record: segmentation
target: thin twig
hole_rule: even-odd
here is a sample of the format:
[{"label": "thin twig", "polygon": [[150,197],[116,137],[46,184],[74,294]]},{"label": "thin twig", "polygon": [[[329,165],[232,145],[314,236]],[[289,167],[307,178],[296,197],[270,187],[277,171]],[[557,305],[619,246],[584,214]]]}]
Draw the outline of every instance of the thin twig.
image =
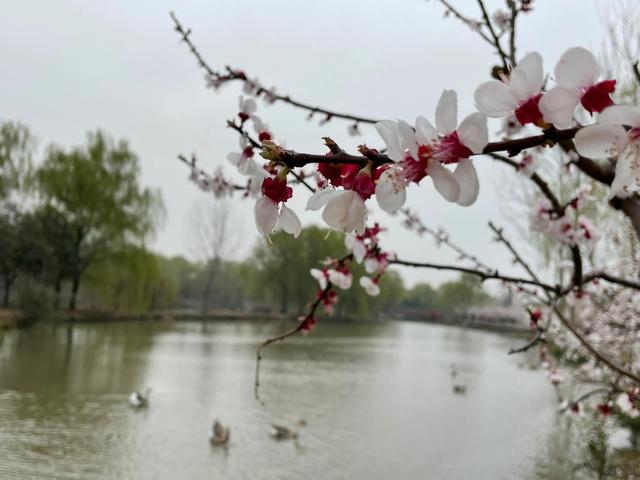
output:
[{"label": "thin twig", "polygon": [[459,20],[466,25],[475,32],[488,43],[493,46],[493,42],[489,36],[487,35],[479,28],[480,22],[471,19],[463,15],[460,11],[455,8],[446,0],[438,0],[447,10],[447,11],[455,16]]},{"label": "thin twig", "polygon": [[572,401],[568,402],[566,406],[560,410],[560,414],[564,412],[572,406],[578,405],[580,403],[594,395],[607,393],[608,394],[614,393],[616,390],[608,387],[600,387],[593,390],[589,391]]},{"label": "thin twig", "polygon": [[412,267],[427,268],[438,270],[454,271],[471,274],[479,277],[483,280],[495,279],[510,283],[535,286],[551,292],[558,292],[558,288],[545,283],[533,280],[505,275],[501,275],[498,271],[488,272],[471,268],[445,264],[438,264],[427,262],[415,262],[398,259],[391,259],[388,263]]},{"label": "thin twig", "polygon": [[599,352],[577,328],[562,313],[556,304],[553,309],[560,321],[580,342],[587,350],[599,360],[606,365],[612,370],[632,380],[635,384],[640,385],[640,376],[637,374],[619,365],[613,360],[603,353]]},{"label": "thin twig", "polygon": [[503,49],[498,36],[496,33],[485,6],[483,0],[477,0],[482,13],[484,19],[484,23],[487,27],[490,33],[492,39],[492,43],[495,47],[499,56],[500,56],[503,66],[505,72],[507,72],[509,68],[508,63],[507,56]]},{"label": "thin twig", "polygon": [[[296,334],[302,330],[307,319],[313,318],[318,307],[329,291],[333,288],[333,284],[327,278],[327,284],[323,290],[321,295],[318,295],[315,301],[309,305],[309,310],[303,320],[298,323],[298,325],[286,331],[265,340],[258,345],[256,352],[256,360],[254,382],[254,396],[257,401],[264,405],[264,403],[260,398],[259,394],[260,378],[260,368],[262,357],[262,351],[271,344],[284,340]],[[336,261],[336,265],[343,265],[353,258],[353,254],[348,254]]]},{"label": "thin twig", "polygon": [[522,353],[527,351],[534,346],[541,342],[546,342],[544,335],[544,329],[538,328],[535,335],[531,340],[521,347],[517,348],[513,348],[508,351],[508,355],[512,355],[518,353]]},{"label": "thin twig", "polygon": [[515,261],[523,267],[535,282],[540,280],[528,264],[523,258],[515,249],[509,240],[504,236],[503,229],[496,226],[493,222],[489,221],[489,226],[492,231],[496,234],[496,239],[500,242],[504,244],[514,257]]},{"label": "thin twig", "polygon": [[[249,81],[248,77],[245,73],[227,66],[224,74],[212,68],[204,59],[190,38],[192,31],[191,29],[185,29],[180,22],[174,12],[170,12],[170,16],[174,23],[175,29],[196,59],[198,66],[204,70],[207,74],[215,79],[226,82],[231,81],[241,81],[243,84]],[[294,99],[287,95],[280,95],[273,92],[268,92],[271,99],[283,102],[295,107],[308,111],[311,114],[322,114],[326,119],[339,118],[365,124],[375,124],[380,120],[367,117],[344,113],[339,112],[316,106]]]}]

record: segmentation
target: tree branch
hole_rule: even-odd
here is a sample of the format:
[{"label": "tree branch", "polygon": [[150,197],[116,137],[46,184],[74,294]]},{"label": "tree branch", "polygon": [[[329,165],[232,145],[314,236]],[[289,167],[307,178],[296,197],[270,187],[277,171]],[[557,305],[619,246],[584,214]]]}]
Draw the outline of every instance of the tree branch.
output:
[{"label": "tree branch", "polygon": [[[536,185],[544,196],[548,199],[551,204],[553,209],[558,215],[562,215],[564,212],[564,208],[550,188],[547,182],[540,177],[536,172],[530,178]],[[494,159],[502,162],[518,170],[520,167],[519,163],[512,159],[496,153],[489,154]]]},{"label": "tree branch", "polygon": [[531,340],[521,347],[517,348],[513,348],[508,351],[508,355],[512,355],[518,353],[522,353],[527,351],[534,346],[541,342],[547,342],[544,338],[544,329],[538,328],[535,335]]},{"label": "tree branch", "polygon": [[522,278],[503,275],[496,271],[491,272],[487,272],[471,268],[445,264],[438,264],[426,262],[415,262],[398,259],[391,259],[388,263],[412,267],[424,268],[428,268],[437,270],[454,271],[471,274],[480,277],[483,281],[493,279],[500,280],[509,283],[529,285],[535,286],[551,292],[557,293],[560,288],[541,282]]},{"label": "tree branch", "polygon": [[505,74],[509,69],[509,64],[508,66],[507,56],[503,49],[498,36],[495,31],[493,27],[492,23],[490,19],[483,0],[477,0],[482,13],[484,19],[484,23],[487,27],[490,33],[492,39],[492,43],[495,47],[499,56],[501,59]]},{"label": "tree branch", "polygon": [[557,305],[552,308],[561,322],[580,342],[587,350],[599,360],[606,365],[612,370],[632,380],[635,384],[640,385],[640,376],[637,374],[619,365],[613,360],[604,354],[598,351],[588,340],[561,312]]},{"label": "tree branch", "polygon": [[[328,163],[354,164],[364,166],[371,161],[376,167],[393,162],[387,155],[368,149],[368,156],[360,155],[353,155],[343,152],[333,155],[302,153],[291,150],[283,150],[282,156],[278,159],[290,167],[302,167],[309,164]],[[526,149],[573,138],[581,126],[569,129],[559,130],[552,128],[546,130],[543,134],[511,140],[488,143],[481,153],[474,155],[491,154],[497,152],[506,152],[511,156],[515,155]],[[493,157],[501,160],[502,158]]]},{"label": "tree branch", "polygon": [[459,20],[466,25],[475,32],[488,43],[493,46],[493,42],[491,38],[483,32],[480,28],[481,23],[475,20],[469,18],[460,13],[460,11],[455,8],[446,0],[438,0],[445,8],[448,12],[452,14]]},{"label": "tree branch", "polygon": [[504,236],[502,228],[499,228],[490,221],[489,222],[489,226],[492,231],[496,234],[496,239],[500,242],[504,244],[514,257],[515,261],[523,267],[534,281],[539,281],[537,276],[528,264],[515,249],[508,239]]},{"label": "tree branch", "polygon": [[[196,59],[198,66],[206,72],[212,78],[220,82],[241,81],[243,84],[249,81],[248,76],[243,72],[227,66],[224,73],[214,70],[204,59],[190,38],[192,31],[191,29],[185,29],[180,22],[174,12],[170,12],[170,16],[174,24],[175,30],[186,44],[193,55]],[[287,95],[279,95],[272,91],[260,89],[257,94],[268,94],[270,99],[283,102],[311,113],[309,115],[318,114],[324,115],[327,120],[334,118],[338,118],[353,121],[357,123],[374,124],[380,120],[367,117],[344,113],[339,112],[316,106],[294,99]]]},{"label": "tree branch", "polygon": [[[317,296],[316,300],[309,306],[309,310],[303,320],[298,323],[298,325],[286,331],[267,339],[258,345],[256,352],[256,360],[254,382],[254,396],[257,401],[264,405],[264,403],[260,398],[259,394],[260,378],[260,368],[262,357],[262,351],[267,347],[272,344],[290,337],[301,331],[304,327],[307,320],[313,318],[319,305],[328,293],[333,288],[333,284],[327,279],[327,286],[322,290],[322,294]],[[343,265],[354,257],[351,253],[337,260],[337,265]]]}]

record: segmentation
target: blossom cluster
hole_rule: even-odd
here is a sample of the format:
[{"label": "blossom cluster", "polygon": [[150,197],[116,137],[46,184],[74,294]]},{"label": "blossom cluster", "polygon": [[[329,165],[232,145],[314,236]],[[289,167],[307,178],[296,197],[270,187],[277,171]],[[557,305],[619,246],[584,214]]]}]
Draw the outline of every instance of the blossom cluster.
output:
[{"label": "blossom cluster", "polygon": [[[338,299],[336,287],[343,290],[351,288],[353,281],[353,275],[349,262],[363,263],[365,271],[368,275],[360,276],[359,285],[371,296],[376,296],[380,294],[380,288],[379,283],[388,266],[391,254],[382,250],[379,245],[379,234],[384,230],[376,223],[371,227],[365,228],[362,233],[358,235],[348,234],[345,238],[345,245],[350,253],[342,259],[328,258],[323,261],[321,268],[314,268],[310,270],[310,275],[318,281],[319,287],[316,296],[316,302],[323,307],[325,313],[331,314]],[[315,326],[316,322],[313,312],[302,318],[301,328],[302,332],[308,332]]]},{"label": "blossom cluster", "polygon": [[562,214],[558,214],[557,209],[553,208],[549,201],[545,199],[539,202],[534,208],[530,218],[530,229],[547,235],[560,243],[571,245],[585,245],[590,251],[601,237],[597,227],[585,216],[578,213],[590,197],[591,187],[588,183],[579,187],[563,210]]}]

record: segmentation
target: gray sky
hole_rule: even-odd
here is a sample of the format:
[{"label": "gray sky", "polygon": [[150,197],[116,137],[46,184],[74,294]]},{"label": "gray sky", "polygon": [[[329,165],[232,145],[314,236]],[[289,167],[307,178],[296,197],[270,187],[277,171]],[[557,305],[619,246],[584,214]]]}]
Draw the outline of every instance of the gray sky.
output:
[{"label": "gray sky", "polygon": [[[233,170],[224,157],[237,147],[237,134],[224,128],[226,119],[235,115],[239,86],[228,86],[217,94],[205,88],[202,74],[173,30],[167,11],[174,9],[184,25],[193,28],[193,39],[213,66],[233,65],[298,99],[333,109],[380,118],[402,118],[412,123],[418,114],[432,119],[435,105],[443,88],[458,90],[460,118],[473,110],[473,88],[487,79],[488,67],[494,60],[490,47],[457,21],[444,18],[438,2],[421,0],[295,0],[177,1],[155,0],[92,2],[77,0],[4,0],[0,20],[2,120],[18,120],[28,125],[42,146],[52,142],[67,146],[83,143],[87,131],[100,127],[116,138],[126,138],[141,159],[143,183],[162,190],[169,217],[152,246],[163,253],[194,256],[189,237],[193,207],[203,194],[187,181],[187,168],[175,160],[177,154],[196,152],[207,170],[222,164],[229,175]],[[492,243],[486,224],[489,219],[502,220],[497,189],[503,189],[504,167],[480,157],[476,161],[482,187],[479,200],[468,209],[445,203],[434,191],[429,181],[410,188],[408,205],[432,227],[444,226],[456,241],[488,263],[510,270],[509,257]],[[564,49],[579,45],[598,51],[605,32],[599,16],[606,0],[536,0],[534,12],[521,20],[519,34],[520,54],[539,50],[549,72]],[[371,127],[362,126],[363,138],[348,137],[346,123],[338,121],[322,126],[305,121],[306,114],[283,105],[266,106],[260,102],[258,114],[269,123],[278,140],[285,140],[287,147],[302,151],[324,152],[320,136],[331,135],[344,149],[365,142],[373,147],[382,143]],[[404,259],[447,262],[454,257],[436,248],[428,238],[419,238],[399,227],[389,231],[383,243]],[[247,239],[235,255],[244,256],[258,239],[252,219],[252,201],[234,200],[237,222]],[[424,280],[438,282],[450,276],[430,271],[407,270],[402,272],[409,283]],[[300,188],[290,206],[301,213],[308,194]],[[373,217],[392,227],[396,224],[371,203],[374,208]],[[476,4],[469,0],[450,0],[474,15]],[[307,223],[321,221],[316,213],[301,215]],[[502,5],[503,1],[489,1],[489,5]]]}]

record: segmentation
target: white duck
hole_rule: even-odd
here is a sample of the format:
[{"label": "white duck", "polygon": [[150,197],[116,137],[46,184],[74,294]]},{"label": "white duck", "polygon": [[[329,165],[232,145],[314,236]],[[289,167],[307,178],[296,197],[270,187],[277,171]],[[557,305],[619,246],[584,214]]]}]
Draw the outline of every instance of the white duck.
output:
[{"label": "white duck", "polygon": [[216,419],[213,424],[210,431],[209,436],[210,443],[214,445],[225,445],[229,442],[230,436],[230,427],[225,427]]},{"label": "white duck", "polygon": [[141,408],[148,407],[151,390],[150,388],[146,388],[143,395],[139,391],[135,391],[130,394],[128,399],[131,406],[135,408]]}]

